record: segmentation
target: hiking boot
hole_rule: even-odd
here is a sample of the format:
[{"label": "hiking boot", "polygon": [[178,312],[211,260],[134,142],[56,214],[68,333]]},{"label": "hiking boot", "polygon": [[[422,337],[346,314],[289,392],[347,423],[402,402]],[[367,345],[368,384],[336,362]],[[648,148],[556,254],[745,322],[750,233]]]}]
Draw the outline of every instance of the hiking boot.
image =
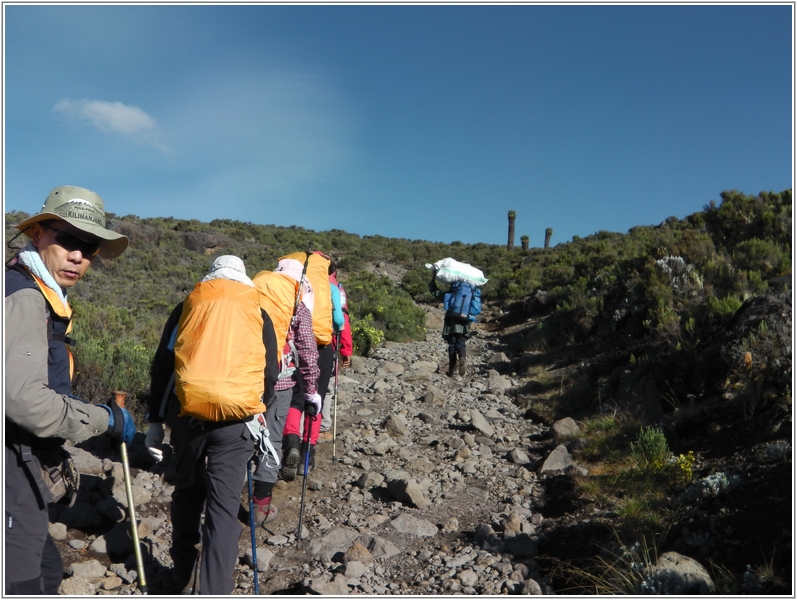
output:
[{"label": "hiking boot", "polygon": [[294,434],[287,434],[283,440],[283,465],[279,474],[279,478],[289,482],[295,479],[300,459],[300,439],[298,435]]},{"label": "hiking boot", "polygon": [[256,526],[263,526],[274,521],[277,518],[279,511],[277,507],[271,504],[272,496],[268,496],[262,499],[254,498],[253,500],[254,516],[254,522]]},{"label": "hiking boot", "polygon": [[319,434],[318,442],[322,442],[329,441],[333,439],[333,432],[329,431],[324,431]]},{"label": "hiking boot", "polygon": [[180,595],[192,595],[199,594],[199,575],[198,558],[193,564],[193,568],[189,570],[176,568],[172,569],[171,574],[173,589]]},{"label": "hiking boot", "polygon": [[[307,445],[304,443],[302,443],[301,456],[298,468],[298,475],[305,475],[305,467],[306,451]],[[314,445],[310,445],[309,458],[309,464],[308,473],[314,469],[316,446]]]},{"label": "hiking boot", "polygon": [[457,359],[456,355],[453,355],[449,357],[449,368],[446,374],[449,377],[453,377],[455,368],[457,363]]},{"label": "hiking boot", "polygon": [[464,356],[460,358],[459,365],[459,374],[460,376],[464,376],[466,372],[466,360]]},{"label": "hiking boot", "polygon": [[280,471],[279,476],[282,480],[289,482],[295,480],[300,459],[300,453],[298,448],[290,448],[286,456],[285,455],[283,466]]}]

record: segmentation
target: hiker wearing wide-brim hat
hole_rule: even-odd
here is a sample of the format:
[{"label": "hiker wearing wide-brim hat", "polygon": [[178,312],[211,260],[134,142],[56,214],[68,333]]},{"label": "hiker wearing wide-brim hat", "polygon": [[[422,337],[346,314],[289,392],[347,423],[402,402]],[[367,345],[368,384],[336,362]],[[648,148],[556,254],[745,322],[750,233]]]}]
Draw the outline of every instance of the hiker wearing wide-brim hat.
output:
[{"label": "hiker wearing wide-brim hat", "polygon": [[84,188],[73,186],[58,186],[51,191],[45,201],[39,213],[28,218],[17,225],[17,229],[29,236],[30,226],[35,223],[56,220],[64,221],[86,235],[89,240],[92,236],[96,238],[100,246],[99,255],[105,258],[111,258],[119,256],[128,246],[128,238],[122,234],[106,229],[106,217],[104,203],[101,197],[94,192]]},{"label": "hiker wearing wide-brim hat", "polygon": [[[58,501],[42,473],[42,464],[62,453],[65,440],[76,443],[101,434],[109,434],[114,442],[131,442],[135,433],[135,424],[129,413],[112,402],[110,406],[87,403],[72,395],[73,360],[69,348],[75,341],[71,338],[72,312],[66,292],[82,278],[96,255],[117,256],[127,247],[127,238],[105,229],[104,205],[98,195],[82,188],[66,186],[53,189],[40,213],[22,222],[17,228],[31,239],[7,263],[5,277],[5,456],[6,525],[4,539],[5,595],[57,594],[64,570],[60,555],[48,531],[48,503]],[[78,490],[72,489],[64,500],[73,501]]]}]

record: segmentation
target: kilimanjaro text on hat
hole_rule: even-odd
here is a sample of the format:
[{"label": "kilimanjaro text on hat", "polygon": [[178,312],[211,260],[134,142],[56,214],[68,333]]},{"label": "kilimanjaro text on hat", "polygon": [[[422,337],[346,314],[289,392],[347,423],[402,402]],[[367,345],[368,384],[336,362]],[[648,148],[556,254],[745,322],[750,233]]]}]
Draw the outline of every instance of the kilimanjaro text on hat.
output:
[{"label": "kilimanjaro text on hat", "polygon": [[53,209],[53,213],[67,219],[73,219],[88,220],[95,223],[101,227],[105,227],[105,217],[104,212],[100,211],[90,202],[81,198],[74,198]]}]

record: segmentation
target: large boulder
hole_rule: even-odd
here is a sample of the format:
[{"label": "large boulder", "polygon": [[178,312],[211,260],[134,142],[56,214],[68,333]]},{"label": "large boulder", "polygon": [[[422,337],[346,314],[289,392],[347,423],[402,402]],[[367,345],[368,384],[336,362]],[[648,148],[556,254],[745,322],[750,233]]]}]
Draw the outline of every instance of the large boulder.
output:
[{"label": "large boulder", "polygon": [[666,552],[660,557],[655,565],[649,569],[643,584],[647,593],[658,595],[706,595],[715,593],[715,584],[706,570],[700,563],[693,559],[675,552]]},{"label": "large boulder", "polygon": [[557,442],[559,443],[577,438],[581,435],[580,429],[576,422],[570,417],[566,417],[555,422],[551,428]]},{"label": "large boulder", "polygon": [[402,513],[395,519],[390,522],[390,525],[399,532],[409,534],[418,537],[430,537],[436,535],[438,531],[437,527],[432,523],[426,520],[404,513]]},{"label": "large boulder", "polygon": [[234,246],[235,242],[231,238],[224,234],[219,232],[187,232],[183,234],[184,245],[190,250],[208,255],[212,254],[223,248],[228,248]]},{"label": "large boulder", "polygon": [[546,459],[540,469],[540,473],[564,470],[575,463],[564,444],[561,444],[555,448]]}]

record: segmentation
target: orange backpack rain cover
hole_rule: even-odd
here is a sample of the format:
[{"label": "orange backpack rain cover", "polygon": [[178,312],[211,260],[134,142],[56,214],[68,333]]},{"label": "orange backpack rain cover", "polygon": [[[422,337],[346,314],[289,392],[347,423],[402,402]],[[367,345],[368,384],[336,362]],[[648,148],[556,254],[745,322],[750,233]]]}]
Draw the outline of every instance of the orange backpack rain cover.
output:
[{"label": "orange backpack rain cover", "polygon": [[333,308],[328,271],[330,264],[330,260],[320,254],[312,253],[308,256],[306,252],[296,252],[282,257],[279,259],[294,259],[303,264],[308,260],[306,275],[314,290],[314,307],[312,312],[313,328],[316,339],[318,345],[326,345],[331,343],[333,335],[333,321],[332,314]]},{"label": "orange backpack rain cover", "polygon": [[213,279],[196,285],[184,302],[175,345],[175,387],[182,409],[179,416],[188,416],[207,421],[225,421],[242,419],[265,411],[266,407],[262,400],[266,363],[262,332],[264,324],[259,303],[259,293],[255,288],[239,282],[222,279]]}]

